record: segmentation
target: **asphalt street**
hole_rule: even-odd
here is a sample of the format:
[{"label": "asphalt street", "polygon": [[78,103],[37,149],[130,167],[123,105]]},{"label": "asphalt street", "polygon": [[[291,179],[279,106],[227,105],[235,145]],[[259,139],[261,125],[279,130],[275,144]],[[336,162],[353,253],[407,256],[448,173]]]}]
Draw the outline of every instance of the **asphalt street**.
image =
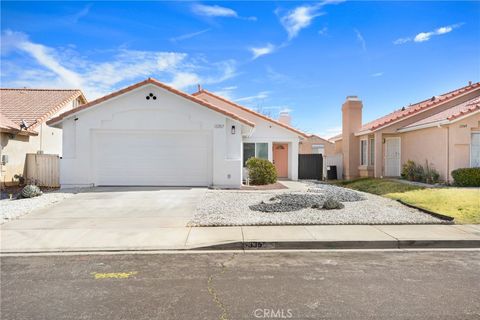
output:
[{"label": "asphalt street", "polygon": [[1,257],[1,319],[187,319],[460,319],[480,319],[480,251],[356,251],[351,252],[238,252],[158,254],[72,255],[7,257]]}]

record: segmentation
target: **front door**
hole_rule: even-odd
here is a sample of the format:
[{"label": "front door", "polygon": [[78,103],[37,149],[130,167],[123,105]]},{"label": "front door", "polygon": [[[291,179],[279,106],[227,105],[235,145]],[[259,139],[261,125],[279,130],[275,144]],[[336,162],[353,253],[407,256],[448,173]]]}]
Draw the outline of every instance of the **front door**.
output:
[{"label": "front door", "polygon": [[288,176],[288,144],[273,144],[273,162],[276,168],[277,174],[279,178],[287,178]]},{"label": "front door", "polygon": [[400,176],[401,172],[401,158],[400,154],[401,146],[401,142],[400,137],[391,137],[385,139],[385,176],[390,177],[396,177]]}]

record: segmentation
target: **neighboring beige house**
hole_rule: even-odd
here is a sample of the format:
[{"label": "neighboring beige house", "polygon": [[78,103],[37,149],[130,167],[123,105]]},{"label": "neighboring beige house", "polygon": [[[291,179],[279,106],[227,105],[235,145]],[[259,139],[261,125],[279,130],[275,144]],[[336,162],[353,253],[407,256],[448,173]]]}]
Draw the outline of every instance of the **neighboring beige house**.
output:
[{"label": "neighboring beige house", "polygon": [[335,153],[335,144],[332,142],[320,137],[316,135],[311,134],[305,139],[301,141],[300,140],[299,154],[321,154],[325,156],[331,155]]},{"label": "neighboring beige house", "polygon": [[62,130],[48,126],[44,123],[49,119],[87,102],[81,90],[35,89],[23,89],[0,89],[0,184],[5,186],[19,182],[13,177],[17,174],[24,175],[26,153],[62,154]]},{"label": "neighboring beige house", "polygon": [[362,102],[355,96],[348,97],[342,107],[342,134],[331,138],[335,145],[335,153],[343,153],[344,179],[350,179],[361,176],[382,177],[400,177],[402,165],[408,160],[412,160],[424,166],[427,160],[440,174],[440,180],[451,181],[451,172],[457,168],[474,167],[480,167],[480,83],[469,83],[469,85],[402,108],[383,117],[362,125]]}]

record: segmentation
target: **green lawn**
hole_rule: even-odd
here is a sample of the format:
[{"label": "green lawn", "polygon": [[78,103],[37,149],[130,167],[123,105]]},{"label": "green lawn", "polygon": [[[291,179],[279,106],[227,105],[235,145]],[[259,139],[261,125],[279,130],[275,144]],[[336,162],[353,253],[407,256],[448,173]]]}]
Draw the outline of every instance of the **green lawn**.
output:
[{"label": "green lawn", "polygon": [[412,205],[445,215],[451,216],[455,218],[454,222],[462,224],[480,224],[480,189],[442,188],[424,188],[386,179],[377,179],[365,178],[349,181],[338,181],[333,184],[361,191],[376,194],[397,200],[398,199]]}]

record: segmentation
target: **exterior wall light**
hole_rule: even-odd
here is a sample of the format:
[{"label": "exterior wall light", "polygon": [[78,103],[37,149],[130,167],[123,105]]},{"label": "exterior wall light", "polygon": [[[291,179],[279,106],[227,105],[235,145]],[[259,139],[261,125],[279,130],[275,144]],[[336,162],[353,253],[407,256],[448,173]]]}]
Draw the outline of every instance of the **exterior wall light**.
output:
[{"label": "exterior wall light", "polygon": [[236,130],[235,126],[233,124],[231,127],[231,134],[235,134]]}]

